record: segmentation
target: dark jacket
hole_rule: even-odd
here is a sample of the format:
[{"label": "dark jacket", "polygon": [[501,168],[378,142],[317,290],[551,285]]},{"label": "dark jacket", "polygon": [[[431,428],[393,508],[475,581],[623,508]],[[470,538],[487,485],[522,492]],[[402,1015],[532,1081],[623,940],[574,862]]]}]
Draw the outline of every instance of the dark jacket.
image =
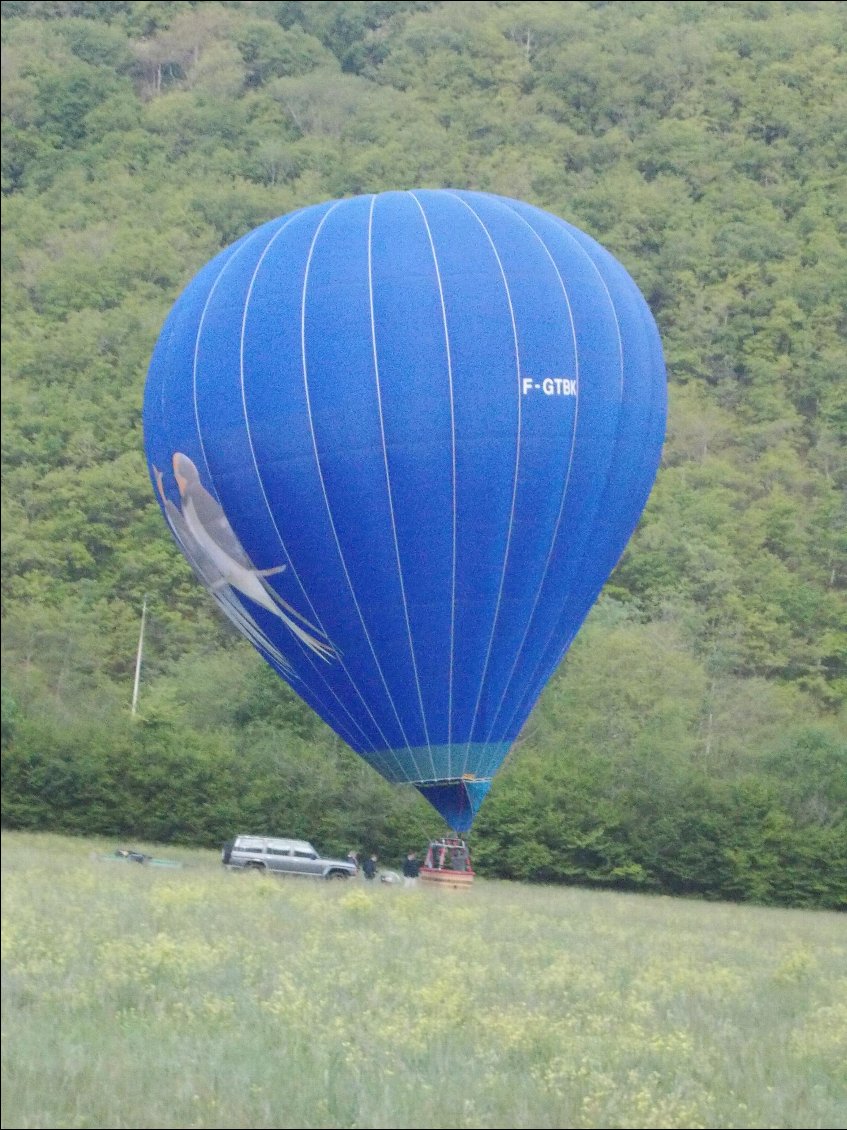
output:
[{"label": "dark jacket", "polygon": [[415,878],[419,876],[420,864],[417,858],[411,858],[407,857],[404,861],[403,866],[403,875],[410,878]]}]

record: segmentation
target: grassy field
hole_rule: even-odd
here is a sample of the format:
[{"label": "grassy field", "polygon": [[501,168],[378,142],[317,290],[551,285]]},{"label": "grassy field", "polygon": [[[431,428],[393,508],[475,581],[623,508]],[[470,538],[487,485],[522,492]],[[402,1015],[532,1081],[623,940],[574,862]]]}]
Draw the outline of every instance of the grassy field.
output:
[{"label": "grassy field", "polygon": [[[211,852],[6,833],[3,837],[3,1128],[318,1128],[600,1127],[841,1128],[847,1126],[847,916],[791,911],[483,882],[464,894],[373,884],[268,878],[226,871]],[[181,869],[163,869],[99,858],[125,845],[183,862]]]}]

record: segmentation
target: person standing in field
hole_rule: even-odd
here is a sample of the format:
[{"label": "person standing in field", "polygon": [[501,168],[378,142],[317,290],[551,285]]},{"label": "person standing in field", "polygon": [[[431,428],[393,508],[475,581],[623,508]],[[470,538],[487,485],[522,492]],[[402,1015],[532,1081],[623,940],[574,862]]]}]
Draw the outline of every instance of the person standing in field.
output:
[{"label": "person standing in field", "polygon": [[363,873],[366,880],[372,880],[375,878],[376,874],[378,858],[376,854],[373,854],[363,861],[362,868]]},{"label": "person standing in field", "polygon": [[407,855],[403,865],[404,887],[414,887],[417,883],[420,867],[416,853],[411,850]]}]

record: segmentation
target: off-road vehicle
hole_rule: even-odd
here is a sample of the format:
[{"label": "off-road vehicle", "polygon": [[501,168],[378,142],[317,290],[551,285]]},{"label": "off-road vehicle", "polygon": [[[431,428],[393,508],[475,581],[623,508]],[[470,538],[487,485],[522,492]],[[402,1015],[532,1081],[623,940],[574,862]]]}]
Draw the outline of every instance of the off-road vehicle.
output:
[{"label": "off-road vehicle", "polygon": [[357,873],[356,865],[349,860],[324,859],[310,843],[300,840],[240,835],[225,844],[222,851],[222,863],[228,867],[271,872],[283,875],[295,875],[334,879],[349,878]]}]

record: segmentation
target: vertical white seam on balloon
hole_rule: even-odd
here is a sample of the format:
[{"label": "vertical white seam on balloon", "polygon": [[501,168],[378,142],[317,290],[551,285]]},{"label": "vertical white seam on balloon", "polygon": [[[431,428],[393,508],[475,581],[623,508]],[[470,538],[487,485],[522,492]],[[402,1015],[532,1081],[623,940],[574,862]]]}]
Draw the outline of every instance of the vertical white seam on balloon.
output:
[{"label": "vertical white seam on balloon", "polygon": [[470,211],[481,227],[491,247],[497,262],[503,283],[510,314],[515,354],[515,382],[517,398],[517,432],[515,462],[509,523],[498,592],[487,650],[473,715],[468,734],[463,772],[466,771],[471,744],[493,646],[501,606],[506,574],[509,560],[514,523],[521,450],[521,438],[522,419],[520,394],[520,355],[516,321],[510,292],[503,265],[493,239],[488,229],[476,211],[460,196],[454,196]]},{"label": "vertical white seam on balloon", "polygon": [[[249,244],[261,233],[257,230],[246,237],[225,259],[207,295],[196,330],[192,364],[192,398],[197,438],[205,468],[207,480],[219,503],[220,497],[214,486],[214,482],[205,447],[200,421],[197,388],[198,363],[200,340],[207,312],[218,285],[228,267]],[[217,606],[236,628],[243,635],[263,654],[267,661],[284,671],[289,662],[255,623],[240,599],[228,588],[228,597],[212,594]],[[164,386],[163,382],[162,409],[164,414]]]},{"label": "vertical white seam on balloon", "polygon": [[421,213],[432,253],[442,315],[445,343],[450,409],[452,497],[452,517],[451,600],[448,689],[448,731],[447,736],[448,754],[447,777],[452,777],[453,685],[454,681],[457,560],[457,488],[455,410],[452,361],[447,314],[441,274],[432,232],[424,208],[413,191],[411,194]]},{"label": "vertical white seam on balloon", "polygon": [[[255,265],[246,294],[242,313],[239,356],[241,399],[247,441],[257,481],[269,518],[294,577],[321,631],[327,636],[320,616],[309,597],[287,548],[269,502],[256,456],[247,404],[244,357],[245,340],[248,311],[255,284],[265,258],[276,240],[286,229],[295,217],[291,218],[280,227],[264,248]],[[358,731],[365,743],[375,752],[376,746],[349,711],[326,678],[321,666],[323,661],[314,659],[307,648],[303,647],[304,656],[332,697],[347,717],[354,730]],[[358,695],[366,710],[370,714],[366,703],[346,666],[338,656],[337,662],[349,680],[354,692]],[[323,709],[335,720],[337,716],[334,709],[327,708],[320,697],[315,694]],[[334,721],[335,727],[340,731],[349,731],[347,724],[339,725]],[[371,714],[371,719],[379,732],[379,727]]]},{"label": "vertical white seam on balloon", "polygon": [[567,310],[574,353],[574,374],[577,392],[573,417],[570,447],[559,507],[543,569],[523,635],[520,641],[499,702],[484,741],[489,742],[504,702],[507,696],[533,621],[552,560],[565,509],[575,450],[579,410],[580,385],[579,344],[577,340],[572,308],[562,275],[545,241],[527,219],[515,211],[516,217],[527,226],[539,242],[553,267],[559,282]]},{"label": "vertical white seam on balloon", "polygon": [[[407,748],[414,762],[414,755],[388,687],[351,580],[332,513],[320,461],[309,392],[305,334],[306,312],[306,294],[310,270],[316,244],[323,226],[331,212],[344,202],[339,202],[324,214],[316,228],[308,254],[304,276],[301,303],[301,359],[308,420],[317,471],[329,521],[342,569],[365,636],[390,705]],[[395,750],[388,746],[404,779],[411,780]]]},{"label": "vertical white seam on balloon", "polygon": [[[252,643],[268,662],[282,671],[289,665],[285,657],[260,630],[232,590],[228,587],[226,597],[221,593],[210,593],[217,607],[241,634]],[[218,274],[207,296],[203,312],[204,316],[213,292],[229,264],[256,234],[255,232],[240,243],[223,252]],[[169,518],[166,507],[163,507],[170,528],[195,574],[208,591],[208,586],[202,575],[202,570],[182,537]],[[167,426],[166,396],[167,386],[166,371],[162,365],[159,402],[162,424]],[[198,441],[209,473],[208,462],[205,456],[196,400],[196,393],[193,388],[194,415]],[[196,385],[196,354],[198,338],[196,336],[192,378]],[[170,429],[166,427],[167,447],[171,447],[172,439]]]},{"label": "vertical white seam on balloon", "polygon": [[[203,439],[200,421],[198,393],[197,386],[200,342],[207,313],[216,289],[226,270],[244,248],[248,246],[260,232],[256,231],[246,238],[241,246],[229,257],[217,276],[206,298],[196,332],[193,360],[192,389],[195,421],[198,439],[209,484],[220,503],[220,496],[214,485],[214,479]],[[273,653],[269,653],[263,636],[257,636],[250,619],[245,620],[243,607],[238,597],[233,594],[232,598],[238,609],[228,611],[222,599],[217,600],[218,606],[222,608],[229,619],[267,656],[273,657]],[[293,215],[279,226],[268,241],[260,257],[260,263],[269,248],[281,232],[293,220]],[[333,711],[327,711],[334,717]]]},{"label": "vertical white seam on balloon", "polygon": [[[541,649],[539,660],[527,685],[529,689],[523,695],[509,719],[503,733],[504,739],[526,702],[534,702],[561,661],[576,636],[578,629],[570,633],[552,661],[544,662],[544,656],[555,637],[558,624],[562,617],[561,613]],[[598,507],[608,489],[610,472],[614,461],[614,451],[620,431],[616,428],[612,442],[612,453],[606,471],[606,477],[601,491],[598,492]],[[592,605],[607,579],[605,577],[591,603]],[[612,302],[612,309],[617,322],[616,311]],[[622,392],[618,408],[622,405]],[[620,386],[622,390],[622,380]]]},{"label": "vertical white seam on balloon", "polygon": [[192,396],[196,429],[199,444],[210,485],[214,486],[201,430],[197,389],[198,363],[200,341],[207,313],[214,294],[223,275],[230,265],[259,232],[257,231],[245,240],[241,247],[237,248],[233,254],[229,256],[216,277],[207,295],[196,330],[192,364]]},{"label": "vertical white seam on balloon", "polygon": [[[662,387],[653,380],[651,388],[651,405],[648,418],[652,421],[655,415],[656,410],[661,408],[663,402]],[[558,666],[577,633],[578,630],[571,633],[566,642],[560,651],[555,661],[550,669],[552,672]],[[597,588],[588,605],[588,609],[590,609],[601,592],[608,578],[604,577],[603,581]],[[630,536],[637,525],[639,519],[637,518],[633,526]],[[645,432],[649,433],[651,429],[646,427]],[[643,505],[646,505],[647,500],[645,497]],[[629,537],[627,537],[625,545],[629,542]],[[616,435],[616,441],[619,434],[619,429]],[[608,487],[608,477],[606,485]],[[546,681],[546,678],[541,684]]]},{"label": "vertical white seam on balloon", "polygon": [[[557,666],[573,640],[575,633],[572,633],[552,664],[543,662],[544,655],[555,637],[559,621],[557,620],[542,647],[539,659],[527,684],[529,689],[521,698],[503,730],[503,740],[508,733],[526,701],[534,701]],[[567,224],[559,220],[559,225],[564,233],[569,236],[588,260],[607,295],[617,331],[620,370],[618,416],[623,402],[624,371],[623,344],[619,321],[614,301],[603,276],[594,260],[571,233]],[[606,477],[602,490],[598,492],[598,506],[608,487],[611,467],[614,460],[614,448],[617,442],[619,431],[619,424],[615,430],[612,446],[612,452],[606,472]],[[544,673],[543,678],[539,678],[538,673],[541,669]]]},{"label": "vertical white seam on balloon", "polygon": [[[249,236],[244,238],[243,242],[223,251],[220,255],[225,258],[207,296],[201,316],[201,321],[205,314],[212,292],[216,287],[220,278],[232,259],[236,257],[245,245],[253,239],[258,233],[254,232]],[[163,372],[161,385],[160,408],[163,423],[167,421],[166,404],[166,391],[167,383]],[[195,421],[197,421],[196,395],[194,399],[195,415]],[[197,343],[195,339],[195,351],[194,355],[196,364],[196,353]],[[199,422],[198,424],[198,437],[199,435]],[[198,324],[198,336],[200,328]]]},{"label": "vertical white seam on balloon", "polygon": [[402,567],[393,501],[386,439],[376,333],[373,279],[373,262],[372,249],[373,219],[376,200],[375,195],[371,200],[368,221],[368,285],[371,340],[378,415],[390,522],[405,624],[420,712],[434,777],[436,772],[429,736],[422,693],[417,666]]}]

